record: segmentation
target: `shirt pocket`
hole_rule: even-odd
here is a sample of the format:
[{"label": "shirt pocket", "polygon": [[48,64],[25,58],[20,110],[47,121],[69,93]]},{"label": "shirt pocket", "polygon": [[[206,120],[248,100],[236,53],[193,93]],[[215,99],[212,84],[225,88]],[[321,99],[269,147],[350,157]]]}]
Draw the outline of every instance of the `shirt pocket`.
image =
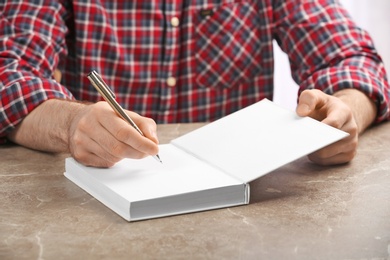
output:
[{"label": "shirt pocket", "polygon": [[202,87],[232,88],[242,83],[251,82],[261,71],[260,55],[262,46],[261,41],[259,15],[252,3],[243,1],[239,2],[236,1],[232,3],[226,3],[207,9],[198,10],[195,16],[195,31],[196,83]]}]

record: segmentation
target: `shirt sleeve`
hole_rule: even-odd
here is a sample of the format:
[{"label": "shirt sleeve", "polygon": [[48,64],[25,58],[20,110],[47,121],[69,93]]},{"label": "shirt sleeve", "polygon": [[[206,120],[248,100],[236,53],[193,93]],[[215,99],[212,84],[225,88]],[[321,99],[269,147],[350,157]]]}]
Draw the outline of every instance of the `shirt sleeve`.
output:
[{"label": "shirt sleeve", "polygon": [[344,8],[336,0],[315,0],[311,1],[294,0],[290,1],[274,1],[275,36],[282,49],[288,54],[293,78],[299,85],[299,95],[303,90],[317,88],[328,94],[332,94],[342,89],[354,88],[363,92],[376,103],[378,110],[376,122],[379,122],[390,119],[389,105],[390,97],[390,88],[383,62],[376,51],[372,40],[368,34],[354,23]]},{"label": "shirt sleeve", "polygon": [[59,62],[60,56],[66,54],[65,36],[67,31],[64,20],[65,12],[62,6],[55,1],[10,1],[0,4],[0,26],[2,33],[0,37],[0,143],[6,141],[5,137],[23,118],[44,101],[52,98],[73,99],[72,94],[63,86],[53,79],[53,73]]}]

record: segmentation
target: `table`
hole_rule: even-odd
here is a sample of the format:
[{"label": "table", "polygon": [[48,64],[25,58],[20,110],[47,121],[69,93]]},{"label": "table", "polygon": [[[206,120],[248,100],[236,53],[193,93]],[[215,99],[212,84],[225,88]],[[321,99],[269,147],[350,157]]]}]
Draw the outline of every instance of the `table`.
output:
[{"label": "table", "polygon": [[[251,200],[249,205],[129,223],[124,220],[64,177],[64,160],[69,154],[54,154],[39,152],[13,145],[0,146],[0,259],[287,259],[390,259],[390,122],[369,129],[361,138],[357,155],[351,164],[332,167],[323,167],[310,163],[306,158],[302,158],[279,169],[251,183]],[[158,125],[160,142],[164,143],[198,127],[203,124]]]}]

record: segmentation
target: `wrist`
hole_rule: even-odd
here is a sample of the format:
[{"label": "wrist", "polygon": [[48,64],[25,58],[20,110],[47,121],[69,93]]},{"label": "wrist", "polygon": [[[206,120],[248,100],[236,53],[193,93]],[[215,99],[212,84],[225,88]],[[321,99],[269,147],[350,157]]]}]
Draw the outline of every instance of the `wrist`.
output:
[{"label": "wrist", "polygon": [[50,152],[69,152],[69,147],[68,137],[69,135],[69,127],[74,117],[86,104],[81,103],[76,101],[56,99],[51,99],[44,102],[37,107],[26,116],[7,137],[12,141],[20,145],[34,149]]},{"label": "wrist", "polygon": [[343,89],[333,94],[333,96],[337,97],[347,105],[350,109],[358,127],[358,132],[361,133],[374,122],[377,114],[377,108],[375,104],[366,94],[359,90],[355,89]]}]

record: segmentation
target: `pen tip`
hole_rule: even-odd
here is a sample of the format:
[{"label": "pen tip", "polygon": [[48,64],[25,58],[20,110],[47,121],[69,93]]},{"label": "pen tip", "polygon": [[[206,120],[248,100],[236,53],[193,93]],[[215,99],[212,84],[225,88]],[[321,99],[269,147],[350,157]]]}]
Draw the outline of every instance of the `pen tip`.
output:
[{"label": "pen tip", "polygon": [[162,162],[162,161],[159,156],[158,154],[154,156],[156,160],[160,162],[161,164]]}]

